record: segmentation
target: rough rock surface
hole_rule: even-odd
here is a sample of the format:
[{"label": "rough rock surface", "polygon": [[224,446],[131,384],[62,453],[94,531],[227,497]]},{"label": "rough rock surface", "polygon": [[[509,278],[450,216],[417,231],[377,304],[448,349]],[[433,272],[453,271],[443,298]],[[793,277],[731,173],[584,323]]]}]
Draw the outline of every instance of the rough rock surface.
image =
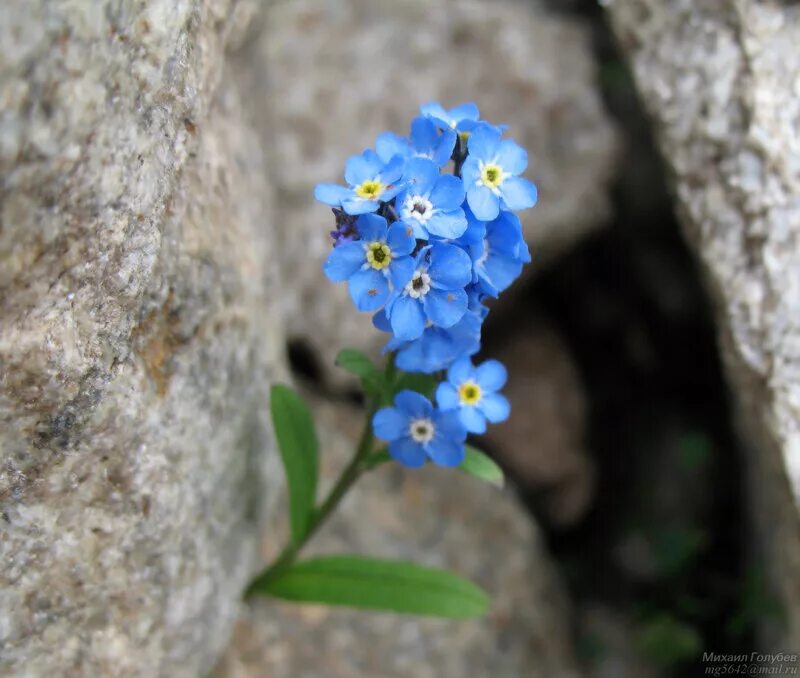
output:
[{"label": "rough rock surface", "polygon": [[[218,678],[247,678],[268,675],[274,678],[314,677],[337,678],[379,677],[452,678],[482,676],[567,678],[578,675],[571,652],[565,602],[534,524],[509,491],[492,487],[456,471],[431,467],[413,471],[389,463],[361,481],[332,520],[313,540],[309,553],[358,553],[407,559],[454,570],[480,583],[493,597],[492,611],[485,619],[458,622],[258,600],[249,606],[236,628],[230,648],[215,672]],[[323,446],[323,479],[328,486],[351,452],[361,414],[347,407],[320,403],[314,409]],[[266,553],[273,554],[280,545],[272,537],[265,542]]]},{"label": "rough rock surface", "polygon": [[495,356],[508,367],[509,377],[504,393],[510,400],[514,415],[504,423],[490,427],[485,438],[492,451],[517,483],[536,497],[547,520],[560,527],[573,525],[585,514],[593,497],[594,477],[593,467],[584,446],[587,417],[584,390],[571,356],[558,335],[542,316],[538,315],[518,330]]},{"label": "rough rock surface", "polygon": [[270,378],[280,366],[280,308],[269,295],[265,267],[273,255],[266,228],[269,197],[257,138],[241,122],[239,95],[229,86],[218,92],[226,44],[241,33],[241,14],[226,0],[59,3],[42,0],[4,4],[0,13],[0,500],[0,672],[4,675],[199,675],[215,662],[237,612],[238,594],[252,572],[263,515],[281,476],[271,468],[264,405]]},{"label": "rough rock surface", "polygon": [[676,193],[688,239],[703,264],[716,302],[719,328],[729,374],[743,415],[741,420],[752,444],[748,477],[765,562],[785,607],[786,628],[765,629],[765,642],[777,648],[800,646],[800,523],[797,511],[800,495],[800,55],[800,6],[795,3],[716,0],[700,3],[690,0],[609,2],[609,13],[624,52],[631,59],[640,91],[655,122],[664,155],[674,174]]},{"label": "rough rock surface", "polygon": [[450,106],[474,99],[487,119],[510,123],[509,134],[530,151],[531,164],[527,173],[540,187],[540,203],[524,215],[526,234],[537,262],[558,252],[604,219],[609,210],[607,185],[613,172],[616,139],[595,87],[588,32],[574,21],[558,18],[533,4],[492,0],[447,0],[443,2],[374,0],[293,0],[276,3],[269,11],[260,47],[263,69],[252,90],[265,89],[265,138],[270,139],[270,166],[284,242],[285,277],[291,284],[286,303],[293,310],[288,319],[289,334],[308,343],[327,371],[341,345],[376,349],[383,341],[371,327],[369,314],[358,314],[350,303],[345,285],[331,285],[319,270],[331,246],[326,234],[333,226],[329,209],[313,202],[313,186],[320,181],[342,182],[345,158],[373,145],[376,135],[387,129],[405,134],[421,103],[437,99]]}]

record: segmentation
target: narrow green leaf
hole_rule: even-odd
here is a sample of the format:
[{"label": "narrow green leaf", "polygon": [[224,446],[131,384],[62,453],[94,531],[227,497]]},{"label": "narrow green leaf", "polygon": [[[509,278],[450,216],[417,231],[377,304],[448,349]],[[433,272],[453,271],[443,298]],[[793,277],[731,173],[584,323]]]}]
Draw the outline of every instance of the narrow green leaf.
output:
[{"label": "narrow green leaf", "polygon": [[502,471],[498,465],[489,457],[481,451],[469,445],[465,446],[465,457],[458,468],[471,475],[500,487],[504,485],[504,476]]},{"label": "narrow green leaf", "polygon": [[383,378],[381,374],[367,355],[360,351],[346,348],[342,350],[337,354],[336,361],[336,365],[357,376],[361,379],[362,386],[367,393],[374,395],[380,394],[382,386]]},{"label": "narrow green leaf", "polygon": [[476,585],[453,573],[412,563],[351,555],[339,555],[316,558],[295,564],[259,585],[254,592],[297,602],[309,602],[340,606],[463,619],[481,616],[487,612],[489,604],[488,596]]},{"label": "narrow green leaf", "polygon": [[274,385],[271,390],[271,415],[276,437],[286,474],[289,494],[290,522],[293,542],[298,542],[305,534],[314,509],[318,471],[318,444],[313,421],[307,406],[299,395],[286,385]]}]

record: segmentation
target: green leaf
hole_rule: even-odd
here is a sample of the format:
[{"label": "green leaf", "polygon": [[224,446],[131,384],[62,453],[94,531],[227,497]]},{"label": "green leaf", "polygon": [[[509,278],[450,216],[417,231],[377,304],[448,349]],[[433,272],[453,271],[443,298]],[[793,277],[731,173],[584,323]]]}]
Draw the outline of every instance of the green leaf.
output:
[{"label": "green leaf", "polygon": [[661,666],[668,667],[693,659],[699,655],[703,646],[703,639],[695,627],[676,618],[667,613],[663,613],[645,622],[636,640],[639,653]]},{"label": "green leaf", "polygon": [[392,460],[392,458],[387,449],[381,449],[381,450],[374,452],[367,456],[363,463],[368,470],[371,470],[383,464]]},{"label": "green leaf", "polygon": [[289,493],[290,517],[292,539],[296,544],[305,536],[314,508],[318,471],[318,444],[313,421],[307,406],[299,395],[286,385],[274,385],[271,390],[271,400],[270,404],[273,426],[286,474]]},{"label": "green leaf", "polygon": [[465,457],[458,468],[475,477],[493,484],[501,488],[504,483],[504,476],[502,471],[498,465],[489,457],[481,451],[469,445],[465,445]]},{"label": "green leaf", "polygon": [[345,348],[337,354],[336,361],[336,365],[357,376],[361,379],[362,386],[367,393],[371,395],[379,395],[382,389],[383,379],[382,375],[377,369],[369,357],[359,350]]},{"label": "green leaf", "polygon": [[481,616],[487,612],[489,604],[488,596],[476,585],[450,572],[406,562],[350,555],[336,555],[316,558],[292,565],[257,586],[253,591],[296,602],[309,602],[340,606],[463,619]]},{"label": "green leaf", "polygon": [[398,392],[405,389],[413,390],[421,394],[430,399],[432,399],[438,382],[432,375],[420,373],[415,373],[399,372],[393,387],[393,396]]}]

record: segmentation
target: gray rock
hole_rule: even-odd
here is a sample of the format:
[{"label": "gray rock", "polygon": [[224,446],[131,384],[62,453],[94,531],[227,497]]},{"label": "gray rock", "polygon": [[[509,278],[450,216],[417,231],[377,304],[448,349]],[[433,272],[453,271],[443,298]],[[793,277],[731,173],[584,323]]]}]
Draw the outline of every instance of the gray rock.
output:
[{"label": "gray rock", "polygon": [[[286,603],[261,598],[248,605],[236,628],[231,644],[215,675],[219,678],[247,678],[267,675],[273,678],[347,678],[370,677],[461,678],[465,676],[569,677],[578,675],[571,651],[566,601],[535,524],[509,491],[495,488],[455,470],[429,467],[415,471],[388,463],[359,481],[331,521],[310,541],[308,554],[353,553],[405,559],[453,570],[481,584],[492,595],[492,610],[486,618],[472,621],[454,621]],[[316,400],[313,407],[321,444],[323,494],[351,454],[363,413],[352,408]],[[282,543],[271,529],[264,543],[265,556],[273,558]]]},{"label": "gray rock", "polygon": [[281,366],[281,318],[267,264],[274,256],[268,229],[269,196],[258,141],[243,122],[238,92],[227,84],[219,91],[226,43],[242,34],[242,15],[226,0],[65,3],[7,2],[0,11],[0,498],[0,668],[3,675],[198,675],[214,662],[236,616],[239,593],[252,572],[261,524],[281,477],[274,467],[264,409],[269,381]]},{"label": "gray rock", "polygon": [[509,378],[503,392],[511,402],[513,414],[506,422],[490,427],[486,435],[486,441],[497,458],[523,488],[535,495],[547,520],[559,528],[573,525],[584,516],[594,496],[594,467],[584,446],[587,422],[587,405],[583,386],[569,351],[545,317],[540,314],[529,319],[510,337],[496,357],[508,367]]},{"label": "gray rock", "polygon": [[527,174],[540,188],[540,205],[524,214],[525,231],[538,266],[604,220],[609,211],[607,186],[613,173],[616,139],[595,87],[588,32],[575,22],[549,14],[537,5],[502,1],[450,0],[443,2],[372,0],[293,0],[276,3],[268,12],[267,27],[260,44],[262,71],[253,81],[253,92],[263,89],[265,138],[270,140],[269,162],[272,179],[278,190],[278,221],[282,230],[290,335],[307,343],[327,371],[341,346],[376,349],[385,342],[371,327],[369,314],[358,314],[352,307],[345,285],[332,285],[319,270],[331,244],[326,234],[334,224],[329,209],[313,201],[313,186],[319,182],[342,182],[345,158],[373,145],[376,135],[387,129],[404,134],[423,102],[436,99],[450,106],[474,99],[487,119],[510,123],[509,133],[530,151],[531,164]]},{"label": "gray rock", "polygon": [[764,643],[777,649],[800,646],[800,526],[797,510],[800,499],[800,163],[800,6],[788,3],[711,0],[699,4],[691,0],[608,2],[610,16],[623,50],[631,60],[642,97],[656,124],[661,149],[674,175],[675,190],[687,237],[703,265],[716,306],[720,341],[741,414],[737,419],[750,440],[748,479],[758,539],[772,582],[785,606],[786,626],[763,621]]}]

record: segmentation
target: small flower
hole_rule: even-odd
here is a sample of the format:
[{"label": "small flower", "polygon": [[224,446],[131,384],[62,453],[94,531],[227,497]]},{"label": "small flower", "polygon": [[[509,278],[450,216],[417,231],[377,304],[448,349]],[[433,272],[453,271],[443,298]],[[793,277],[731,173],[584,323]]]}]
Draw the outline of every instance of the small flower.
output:
[{"label": "small flower", "polygon": [[441,383],[437,389],[436,396],[437,402],[442,409],[457,411],[461,421],[468,432],[480,434],[486,432],[486,422],[499,423],[508,418],[510,411],[508,399],[496,392],[506,384],[507,376],[506,368],[498,361],[494,360],[487,361],[474,368],[469,358],[465,357],[454,362],[448,371],[448,381]]},{"label": "small flower", "polygon": [[522,226],[517,216],[510,212],[502,211],[498,218],[486,225],[484,238],[468,245],[467,249],[473,261],[473,268],[476,280],[483,292],[494,297],[509,287],[520,274],[524,265],[532,260],[522,232]]},{"label": "small flower", "polygon": [[385,218],[375,214],[364,214],[355,221],[355,228],[360,240],[342,243],[335,247],[324,264],[324,271],[328,278],[335,282],[348,280],[350,296],[359,311],[375,311],[384,305],[389,295],[389,280],[396,287],[405,284],[413,274],[415,267],[414,259],[410,255],[416,245],[411,227],[401,222],[395,222],[389,227]]},{"label": "small flower", "polygon": [[498,217],[501,209],[518,210],[532,207],[537,202],[537,189],[530,181],[518,176],[527,166],[527,152],[511,140],[501,140],[500,132],[488,125],[480,124],[470,135],[468,143],[468,156],[462,168],[462,176],[466,190],[468,204],[477,219],[484,221],[492,221]]},{"label": "small flower", "polygon": [[417,255],[413,272],[402,286],[397,286],[388,302],[386,311],[394,334],[398,339],[410,341],[419,337],[423,333],[427,320],[438,327],[450,327],[459,321],[467,309],[468,299],[464,287],[470,282],[472,274],[469,256],[458,246],[441,243],[435,243],[422,249]]},{"label": "small flower", "polygon": [[463,140],[467,139],[470,133],[478,124],[480,115],[477,105],[473,103],[465,103],[449,110],[444,109],[438,102],[430,102],[421,106],[420,112],[443,130],[452,129],[456,131]]},{"label": "small flower", "polygon": [[434,407],[428,399],[415,391],[403,390],[396,394],[394,406],[380,409],[373,418],[372,424],[376,437],[387,441],[390,455],[400,463],[410,467],[420,467],[429,459],[442,466],[456,466],[462,462],[465,454],[464,445],[466,431],[455,411],[445,412]]},{"label": "small flower", "polygon": [[402,182],[408,187],[397,196],[396,209],[400,219],[413,226],[415,238],[426,240],[432,235],[444,238],[458,238],[467,229],[467,222],[462,206],[465,195],[463,183],[460,178],[450,175],[440,175],[438,167],[433,161],[423,158],[415,158],[407,162]]},{"label": "small flower", "polygon": [[[480,314],[468,311],[456,324],[448,328],[437,327],[432,325],[427,327],[419,338],[410,342],[398,342],[394,339],[389,342],[386,349],[396,351],[395,360],[397,367],[407,372],[418,372],[430,374],[447,368],[457,359],[462,356],[470,356],[480,351],[480,337],[482,321]],[[396,346],[391,348],[396,341]]]},{"label": "small flower", "polygon": [[349,157],[345,167],[345,179],[350,186],[349,188],[333,184],[318,184],[315,189],[315,198],[319,201],[335,207],[341,206],[349,215],[357,215],[374,212],[379,208],[381,202],[387,202],[397,195],[403,187],[399,182],[402,175],[404,163],[403,158],[395,157],[385,163],[373,150],[366,150],[360,155]]},{"label": "small flower", "polygon": [[412,122],[409,140],[413,155],[430,159],[439,167],[444,166],[451,159],[456,140],[455,130],[447,129],[440,134],[432,121],[424,117],[417,117]]}]

